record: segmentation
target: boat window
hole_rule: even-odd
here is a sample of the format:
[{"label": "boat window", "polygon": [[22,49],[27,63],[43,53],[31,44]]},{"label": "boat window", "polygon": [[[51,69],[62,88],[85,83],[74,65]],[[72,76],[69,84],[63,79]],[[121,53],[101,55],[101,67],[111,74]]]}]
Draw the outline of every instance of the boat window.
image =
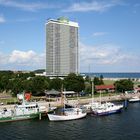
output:
[{"label": "boat window", "polygon": [[3,109],[6,113],[7,109],[6,108]]}]

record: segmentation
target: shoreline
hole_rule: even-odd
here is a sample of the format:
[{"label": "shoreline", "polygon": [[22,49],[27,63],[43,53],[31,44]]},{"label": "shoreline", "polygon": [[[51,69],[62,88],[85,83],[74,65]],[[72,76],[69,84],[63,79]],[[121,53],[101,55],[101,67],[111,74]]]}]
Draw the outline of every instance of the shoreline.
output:
[{"label": "shoreline", "polygon": [[117,78],[103,78],[103,80],[109,80],[116,81],[126,79],[134,79],[134,81],[136,81],[140,82],[140,78],[119,78],[115,77]]},{"label": "shoreline", "polygon": [[[122,101],[127,100],[135,96],[136,96],[140,97],[140,93],[135,93],[137,94],[124,94],[109,96],[101,97],[101,101],[103,102],[107,102]],[[39,101],[37,102],[39,106],[45,106],[46,108],[46,112],[50,111],[49,110],[49,106],[52,107],[60,107],[62,104],[61,100],[57,101],[57,100],[53,102]],[[78,99],[74,100],[67,100],[67,104],[74,105],[80,105],[87,104],[93,101],[92,100],[92,98],[88,98],[86,99],[80,99],[76,100]],[[0,105],[0,110],[4,108],[10,109],[14,109],[15,104],[11,105]],[[95,97],[93,100],[94,101],[100,102],[98,101],[100,101],[100,97]]]}]

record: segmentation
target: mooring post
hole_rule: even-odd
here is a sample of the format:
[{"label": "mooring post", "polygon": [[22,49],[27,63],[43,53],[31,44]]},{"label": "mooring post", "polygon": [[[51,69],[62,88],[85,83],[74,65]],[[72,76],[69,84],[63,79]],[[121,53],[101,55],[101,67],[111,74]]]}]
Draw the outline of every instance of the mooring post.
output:
[{"label": "mooring post", "polygon": [[39,120],[41,120],[41,113],[39,113]]},{"label": "mooring post", "polygon": [[128,106],[128,102],[126,98],[124,101],[124,107],[126,110]]}]

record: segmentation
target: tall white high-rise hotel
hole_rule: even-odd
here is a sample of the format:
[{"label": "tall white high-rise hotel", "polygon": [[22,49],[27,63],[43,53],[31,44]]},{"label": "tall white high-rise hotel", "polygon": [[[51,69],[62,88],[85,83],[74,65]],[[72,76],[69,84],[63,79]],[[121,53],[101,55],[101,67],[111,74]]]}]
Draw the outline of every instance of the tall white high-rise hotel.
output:
[{"label": "tall white high-rise hotel", "polygon": [[63,17],[61,17],[56,20],[52,19],[49,19],[46,24],[46,65],[46,73],[47,75],[58,76],[65,76],[69,74],[70,73],[74,73],[78,74],[78,69],[79,65],[78,54],[78,23],[70,21],[67,19]]}]

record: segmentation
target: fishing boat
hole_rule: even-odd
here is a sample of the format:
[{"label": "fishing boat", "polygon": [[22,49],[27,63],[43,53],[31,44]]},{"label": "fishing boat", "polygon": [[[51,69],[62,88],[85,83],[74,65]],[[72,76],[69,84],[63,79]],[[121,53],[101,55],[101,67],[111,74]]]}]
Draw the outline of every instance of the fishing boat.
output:
[{"label": "fishing boat", "polygon": [[13,107],[15,108],[11,109],[3,108],[4,109],[0,110],[0,122],[6,122],[13,121],[24,120],[29,119],[38,118],[42,112],[39,106],[36,102],[29,102],[25,100],[25,96],[23,92],[22,94],[18,94],[17,96],[20,101],[22,100],[21,104],[19,106],[18,104]]},{"label": "fishing boat", "polygon": [[135,96],[129,99],[130,104],[131,103],[136,102],[140,102],[140,98],[137,96]]},{"label": "fishing boat", "polygon": [[101,116],[113,114],[121,112],[121,111],[123,107],[123,105],[119,104],[121,105],[116,105],[116,104],[109,102],[105,102],[107,103],[104,103],[99,106],[97,107],[99,108],[94,109],[93,112],[94,115]]},{"label": "fishing boat", "polygon": [[60,121],[73,120],[82,118],[86,116],[86,113],[84,113],[83,114],[82,109],[78,108],[66,108],[68,109],[64,109],[63,113],[62,111],[61,114],[48,114],[48,117],[50,121]]},{"label": "fishing boat", "polygon": [[59,113],[55,113],[55,112],[52,114],[48,113],[48,117],[50,121],[60,121],[73,120],[82,118],[86,116],[88,114],[84,112],[83,111],[83,110],[77,107],[67,108],[65,106],[65,95],[62,91],[62,93],[64,96],[64,100],[63,107]]},{"label": "fishing boat", "polygon": [[92,79],[92,95],[91,93],[92,98],[90,103],[86,104],[81,106],[82,109],[88,113],[92,113],[92,111],[96,109],[100,106],[100,102],[94,101],[94,84]]},{"label": "fishing boat", "polygon": [[108,102],[102,103],[101,99],[102,101],[101,96],[101,90],[100,92],[100,102],[93,108],[92,109],[91,114],[98,115],[96,116],[101,116],[113,114],[121,112],[122,108],[123,108],[123,105],[121,104],[118,105],[111,102]]}]

